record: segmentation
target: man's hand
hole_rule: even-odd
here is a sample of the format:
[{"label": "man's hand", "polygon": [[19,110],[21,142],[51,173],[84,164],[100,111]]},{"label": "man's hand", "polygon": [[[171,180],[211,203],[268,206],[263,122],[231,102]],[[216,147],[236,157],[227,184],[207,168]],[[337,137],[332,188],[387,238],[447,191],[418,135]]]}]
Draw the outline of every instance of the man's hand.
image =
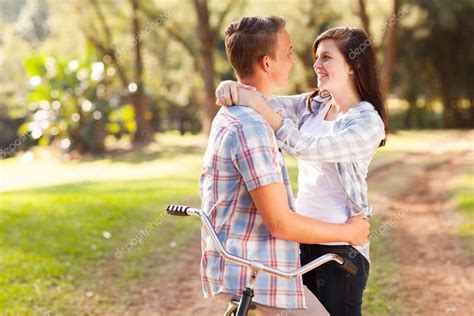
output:
[{"label": "man's hand", "polygon": [[234,81],[230,80],[226,80],[219,83],[217,87],[215,92],[216,98],[216,105],[221,106],[230,106],[239,103],[239,93],[238,88],[244,89],[252,91],[256,91],[255,87],[247,85]]},{"label": "man's hand", "polygon": [[352,245],[361,245],[367,242],[370,230],[370,223],[365,219],[363,214],[359,214],[354,216],[350,218],[347,224],[350,228],[349,229],[349,243]]}]

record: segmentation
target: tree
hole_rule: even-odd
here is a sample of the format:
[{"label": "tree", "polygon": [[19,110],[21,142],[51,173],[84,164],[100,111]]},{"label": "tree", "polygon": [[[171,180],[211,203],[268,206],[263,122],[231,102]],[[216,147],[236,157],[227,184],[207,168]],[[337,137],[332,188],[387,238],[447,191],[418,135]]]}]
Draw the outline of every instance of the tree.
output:
[{"label": "tree", "polygon": [[205,93],[205,99],[203,105],[203,132],[205,135],[209,134],[212,120],[217,111],[217,107],[214,101],[215,81],[214,56],[213,52],[214,48],[214,38],[216,35],[216,31],[211,28],[209,20],[209,12],[207,2],[207,0],[193,0],[197,16],[198,28],[198,33],[200,41],[200,49],[199,49],[202,65],[200,68],[201,75],[204,81]]},{"label": "tree", "polygon": [[409,2],[412,11],[418,15],[415,23],[408,26],[402,26],[400,30],[404,45],[410,49],[404,51],[400,59],[398,69],[399,84],[401,88],[401,96],[411,101],[407,116],[407,122],[411,121],[411,117],[419,110],[416,106],[414,100],[421,98],[428,101],[436,99],[440,99],[443,107],[442,116],[442,123],[444,128],[474,127],[474,90],[472,86],[472,74],[474,70],[474,49],[471,38],[474,33],[474,27],[470,21],[471,17],[474,13],[474,3],[470,1],[436,2],[413,0]]},{"label": "tree", "polygon": [[[139,13],[140,9],[138,0],[129,0],[129,4],[131,8],[131,26],[130,28],[133,39],[132,43],[134,55],[133,75],[126,74],[126,68],[119,59],[122,57],[123,52],[119,51],[114,45],[112,30],[108,24],[106,16],[103,14],[102,9],[97,0],[89,0],[89,3],[95,13],[100,29],[100,31],[96,29],[93,23],[82,27],[82,30],[86,36],[104,56],[109,56],[112,62],[116,68],[124,91],[127,91],[128,99],[135,109],[136,129],[134,139],[134,143],[146,143],[153,140],[154,131],[150,123],[152,115],[149,106],[149,101],[144,91],[143,70],[142,43]],[[76,7],[81,10],[81,4]]]},{"label": "tree", "polygon": [[36,46],[47,37],[49,32],[47,23],[46,23],[48,15],[48,3],[44,0],[28,0],[22,10],[20,14],[16,23],[16,28],[21,37]]},{"label": "tree", "polygon": [[[216,77],[215,62],[216,39],[220,38],[219,33],[227,16],[236,5],[242,5],[244,1],[229,1],[224,8],[218,11],[209,9],[207,0],[193,0],[193,4],[197,19],[195,27],[190,29],[193,32],[188,32],[182,24],[175,21],[167,21],[163,26],[171,38],[182,46],[184,50],[193,60],[194,71],[200,76],[204,84],[204,92],[203,97],[198,101],[201,105],[202,119],[202,130],[203,134],[208,135],[211,127],[211,123],[217,111],[214,94]],[[149,3],[146,2],[140,5],[145,13],[151,20],[163,15],[163,11],[153,6]],[[197,28],[198,41],[195,40],[195,31]],[[212,17],[214,17],[215,23],[211,23]]]},{"label": "tree", "polygon": [[[335,12],[332,7],[328,5],[327,1],[321,0],[307,0],[303,1],[298,1],[295,5],[293,12],[288,13],[287,19],[289,31],[292,36],[293,48],[294,53],[302,63],[303,69],[299,70],[303,73],[304,79],[299,83],[305,87],[301,88],[296,86],[295,90],[299,92],[315,87],[316,83],[316,76],[313,67],[314,62],[312,54],[312,45],[317,36],[332,26],[330,25],[337,25],[337,21],[340,19],[340,15]],[[292,82],[299,81],[295,70],[292,75]],[[314,8],[318,8],[316,11]]]},{"label": "tree", "polygon": [[25,122],[19,129],[20,136],[31,132],[31,138],[39,140],[40,145],[48,145],[55,140],[59,142],[62,148],[67,151],[74,150],[80,153],[95,153],[102,152],[105,148],[104,140],[107,132],[113,134],[121,132],[120,127],[115,129],[115,125],[120,124],[129,132],[132,128],[129,121],[134,119],[128,115],[128,121],[121,120],[121,109],[117,109],[111,101],[111,95],[116,91],[110,91],[109,84],[113,76],[108,70],[109,65],[96,59],[93,49],[89,49],[88,53],[83,60],[57,57],[40,54],[33,55],[25,61],[25,68],[30,78],[31,90],[27,97],[27,102],[25,106],[29,111]]},{"label": "tree", "polygon": [[[367,12],[367,8],[365,0],[356,0],[356,13],[360,20],[362,27],[367,34],[376,52],[380,50],[384,47],[382,66],[382,74],[381,79],[383,95],[386,97],[391,87],[392,78],[394,73],[395,65],[397,59],[398,47],[399,19],[403,17],[404,11],[401,12],[402,0],[393,0],[392,5],[392,9],[381,31],[374,34],[371,32],[370,23],[370,18]],[[375,41],[381,34],[381,38],[379,44]]]}]

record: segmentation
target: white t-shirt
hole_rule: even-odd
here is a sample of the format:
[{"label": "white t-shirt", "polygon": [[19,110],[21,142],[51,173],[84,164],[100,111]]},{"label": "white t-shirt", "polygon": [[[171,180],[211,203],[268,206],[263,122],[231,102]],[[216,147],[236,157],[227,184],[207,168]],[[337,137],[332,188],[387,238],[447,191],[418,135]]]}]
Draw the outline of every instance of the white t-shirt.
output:
[{"label": "white t-shirt", "polygon": [[[296,213],[325,222],[342,224],[347,222],[349,215],[346,210],[347,201],[347,197],[340,179],[334,162],[323,162],[298,160],[299,175],[298,178],[299,189],[296,201]],[[305,133],[316,136],[322,136],[334,133],[334,125],[336,121],[326,121],[324,118],[332,103],[328,102],[317,116],[311,116],[304,122],[300,130]],[[338,243],[324,243],[327,245],[334,245],[349,244],[340,242]]]}]

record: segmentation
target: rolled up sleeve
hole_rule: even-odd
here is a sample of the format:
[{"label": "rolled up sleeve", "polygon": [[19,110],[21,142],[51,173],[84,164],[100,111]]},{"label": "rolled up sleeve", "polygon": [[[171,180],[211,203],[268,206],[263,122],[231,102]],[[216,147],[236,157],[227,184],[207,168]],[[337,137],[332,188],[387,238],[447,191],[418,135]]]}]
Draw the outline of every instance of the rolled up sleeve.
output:
[{"label": "rolled up sleeve", "polygon": [[294,157],[302,160],[336,162],[355,162],[364,157],[373,153],[378,147],[381,141],[385,138],[384,125],[377,113],[371,113],[367,112],[351,120],[335,134],[323,136],[314,136],[300,131],[291,119],[284,118],[282,125],[276,134],[277,139],[280,147]]}]

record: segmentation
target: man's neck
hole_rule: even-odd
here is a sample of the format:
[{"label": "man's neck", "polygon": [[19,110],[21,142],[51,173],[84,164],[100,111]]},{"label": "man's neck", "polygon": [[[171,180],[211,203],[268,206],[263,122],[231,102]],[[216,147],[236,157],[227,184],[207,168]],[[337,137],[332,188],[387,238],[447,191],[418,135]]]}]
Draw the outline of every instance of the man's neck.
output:
[{"label": "man's neck", "polygon": [[268,99],[272,98],[273,94],[273,89],[271,83],[266,80],[263,80],[255,76],[253,77],[249,77],[241,79],[238,79],[240,83],[248,85],[253,86],[267,99]]}]

